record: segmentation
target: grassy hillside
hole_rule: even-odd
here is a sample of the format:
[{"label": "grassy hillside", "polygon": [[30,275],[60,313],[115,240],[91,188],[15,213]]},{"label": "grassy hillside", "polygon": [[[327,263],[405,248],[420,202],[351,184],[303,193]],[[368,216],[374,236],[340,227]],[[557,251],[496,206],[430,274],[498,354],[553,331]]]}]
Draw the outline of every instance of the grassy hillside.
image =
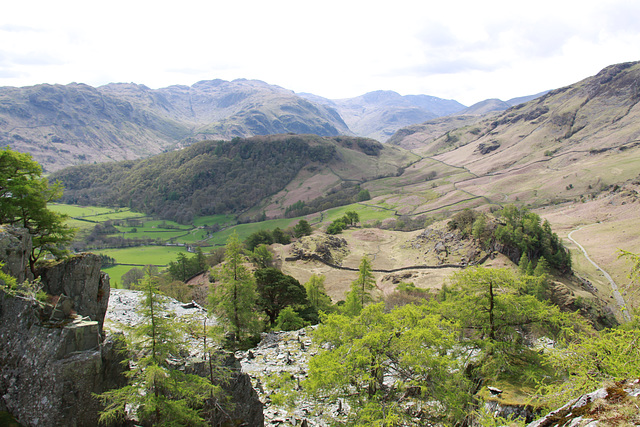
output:
[{"label": "grassy hillside", "polygon": [[[344,137],[325,138],[312,135],[278,135],[228,141],[207,141],[194,144],[182,150],[163,154],[145,160],[72,167],[53,174],[50,179],[61,181],[66,189],[62,202],[72,204],[124,207],[162,218],[187,223],[200,216],[232,213],[238,215],[250,210],[255,217],[262,217],[263,211],[269,216],[281,216],[285,208],[296,201],[325,196],[328,192],[344,183],[358,184],[376,178],[398,174],[399,169],[416,157],[399,148],[388,148],[375,141],[362,138]],[[326,176],[319,184],[318,176]]]}]

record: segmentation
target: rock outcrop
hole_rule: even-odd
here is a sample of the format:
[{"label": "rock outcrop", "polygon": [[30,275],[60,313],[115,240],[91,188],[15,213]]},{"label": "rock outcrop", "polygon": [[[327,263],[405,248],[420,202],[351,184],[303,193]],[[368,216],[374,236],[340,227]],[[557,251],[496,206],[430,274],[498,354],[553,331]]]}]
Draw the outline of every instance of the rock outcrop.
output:
[{"label": "rock outcrop", "polygon": [[28,262],[32,247],[32,241],[27,230],[13,227],[0,225],[0,259],[4,264],[3,270],[8,274],[16,278],[19,283],[25,281],[29,276]]},{"label": "rock outcrop", "polygon": [[622,381],[586,394],[554,411],[527,426],[532,427],[570,426],[572,427],[587,426],[591,427],[617,425],[638,425],[640,421],[640,412],[638,408],[640,401],[640,378],[629,381]]},{"label": "rock outcrop", "polygon": [[81,254],[47,267],[41,268],[37,273],[40,277],[43,289],[47,294],[57,296],[64,295],[71,299],[73,303],[72,310],[99,323],[100,333],[102,333],[103,322],[108,306],[110,291],[109,279],[106,273],[101,271],[101,260],[99,256],[94,254]]},{"label": "rock outcrop", "polygon": [[[104,299],[108,300],[108,280],[99,275],[84,275],[73,289],[65,287],[65,283],[55,283],[50,278],[44,286],[47,291],[65,289],[55,296],[58,302],[55,308],[38,300],[28,293],[0,291],[0,409],[10,412],[24,426],[74,426],[97,425],[100,403],[92,397],[92,393],[99,393],[125,384],[123,358],[116,340],[108,339],[103,341],[100,332],[104,314],[98,302],[92,306],[84,301],[98,295],[98,289],[107,289]],[[29,235],[18,230],[5,227],[6,232],[0,233],[0,247],[10,248],[0,252],[0,259],[10,274],[17,274],[20,283],[27,275],[28,256],[22,256],[31,244]],[[65,265],[74,265],[75,271],[91,271],[94,263],[93,258],[81,256],[70,260]],[[60,280],[74,282],[75,277],[63,275]],[[75,305],[78,309],[77,314],[70,308]]]}]

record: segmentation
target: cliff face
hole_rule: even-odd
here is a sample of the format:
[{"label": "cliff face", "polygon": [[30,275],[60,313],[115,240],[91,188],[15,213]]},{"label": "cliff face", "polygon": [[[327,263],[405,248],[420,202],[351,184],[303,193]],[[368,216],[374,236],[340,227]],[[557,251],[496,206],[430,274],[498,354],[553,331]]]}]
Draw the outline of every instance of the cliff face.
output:
[{"label": "cliff face", "polygon": [[[92,393],[99,393],[125,384],[121,362],[123,358],[114,339],[102,340],[101,330],[108,299],[108,278],[93,273],[96,261],[93,257],[81,256],[55,266],[51,272],[43,272],[43,290],[57,298],[55,309],[44,305],[33,298],[10,295],[0,289],[0,410],[11,412],[22,425],[71,426],[96,425],[100,408]],[[10,274],[26,272],[28,258],[21,255],[30,252],[31,239],[29,235],[18,230],[7,228],[0,236],[0,246],[7,249],[0,252],[0,257]],[[90,304],[102,288],[103,300]],[[74,276],[55,273],[60,272],[76,272]],[[63,282],[54,282],[53,277],[59,277]],[[16,276],[23,281],[26,274]],[[79,316],[70,316],[76,310]]]},{"label": "cliff face", "polygon": [[[135,301],[122,302],[131,299],[115,291],[113,307],[109,307],[110,288],[108,276],[100,271],[100,258],[92,254],[84,254],[38,269],[42,290],[47,293],[50,304],[45,304],[31,296],[0,289],[0,411],[10,412],[23,426],[82,426],[97,425],[101,404],[91,395],[124,386],[126,382],[122,342],[115,333],[105,339],[104,322],[108,307],[111,314],[119,309],[124,317],[136,317]],[[229,354],[225,362],[232,371],[231,378],[224,386],[233,404],[233,409],[218,414],[216,424],[231,423],[254,426],[263,425],[262,406],[246,374],[242,373],[234,356]],[[28,257],[31,250],[31,238],[26,231],[0,225],[0,262],[5,263],[4,272],[18,278],[18,284],[29,278]],[[206,368],[188,358],[183,361],[186,368],[205,376]],[[191,313],[197,307],[183,307],[175,301],[182,311]]]}]

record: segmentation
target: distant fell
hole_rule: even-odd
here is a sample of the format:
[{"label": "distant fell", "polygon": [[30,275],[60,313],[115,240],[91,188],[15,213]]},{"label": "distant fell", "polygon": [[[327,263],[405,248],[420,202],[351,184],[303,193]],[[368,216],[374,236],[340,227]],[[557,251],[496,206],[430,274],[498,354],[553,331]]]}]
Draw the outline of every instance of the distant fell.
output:
[{"label": "distant fell", "polygon": [[378,90],[357,97],[331,100],[314,95],[304,93],[298,94],[311,101],[335,108],[349,127],[355,134],[368,137],[385,142],[400,128],[458,112],[466,107],[455,100],[448,100],[426,95],[409,95],[403,96],[393,91]]},{"label": "distant fell", "polygon": [[256,80],[212,80],[199,82],[191,86],[173,86],[155,90],[143,85],[129,83],[110,84],[96,88],[84,84],[54,85],[44,84],[22,88],[0,87],[0,145],[9,145],[18,151],[29,152],[50,172],[69,165],[140,158],[181,147],[199,140],[216,139],[283,133],[311,133],[323,136],[332,136],[351,133],[336,110],[300,98],[291,91]]}]

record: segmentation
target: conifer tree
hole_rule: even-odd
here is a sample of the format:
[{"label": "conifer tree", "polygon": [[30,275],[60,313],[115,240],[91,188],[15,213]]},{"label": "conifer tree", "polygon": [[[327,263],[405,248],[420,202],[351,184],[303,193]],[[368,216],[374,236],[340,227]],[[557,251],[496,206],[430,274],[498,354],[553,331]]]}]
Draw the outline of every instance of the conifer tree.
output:
[{"label": "conifer tree", "polygon": [[144,293],[140,301],[138,309],[143,321],[140,325],[133,327],[127,344],[132,354],[131,369],[127,374],[129,380],[127,385],[121,388],[108,391],[97,396],[106,407],[100,416],[100,422],[108,424],[126,421],[128,407],[132,408],[136,420],[145,425],[186,425],[193,426],[208,425],[201,413],[206,400],[221,393],[220,388],[207,379],[193,374],[186,374],[169,362],[170,359],[180,359],[180,352],[183,347],[184,331],[174,319],[167,315],[166,298],[158,292],[157,279],[147,274],[143,285]]},{"label": "conifer tree", "polygon": [[374,276],[373,276],[371,263],[367,256],[364,256],[359,266],[359,274],[357,279],[353,282],[351,291],[356,293],[360,302],[362,308],[373,299],[370,292],[375,288],[376,281]]},{"label": "conifer tree", "polygon": [[227,329],[233,334],[235,343],[240,343],[250,335],[257,331],[258,321],[255,310],[257,299],[256,284],[253,276],[244,264],[246,260],[243,254],[243,247],[235,231],[227,241],[225,249],[225,262],[217,267],[213,274],[217,281],[212,286],[209,296],[210,309],[226,322]]},{"label": "conifer tree", "polygon": [[324,286],[325,276],[313,274],[304,286],[307,293],[307,297],[310,306],[318,312],[324,311],[326,312],[331,306],[331,298],[327,294]]}]

